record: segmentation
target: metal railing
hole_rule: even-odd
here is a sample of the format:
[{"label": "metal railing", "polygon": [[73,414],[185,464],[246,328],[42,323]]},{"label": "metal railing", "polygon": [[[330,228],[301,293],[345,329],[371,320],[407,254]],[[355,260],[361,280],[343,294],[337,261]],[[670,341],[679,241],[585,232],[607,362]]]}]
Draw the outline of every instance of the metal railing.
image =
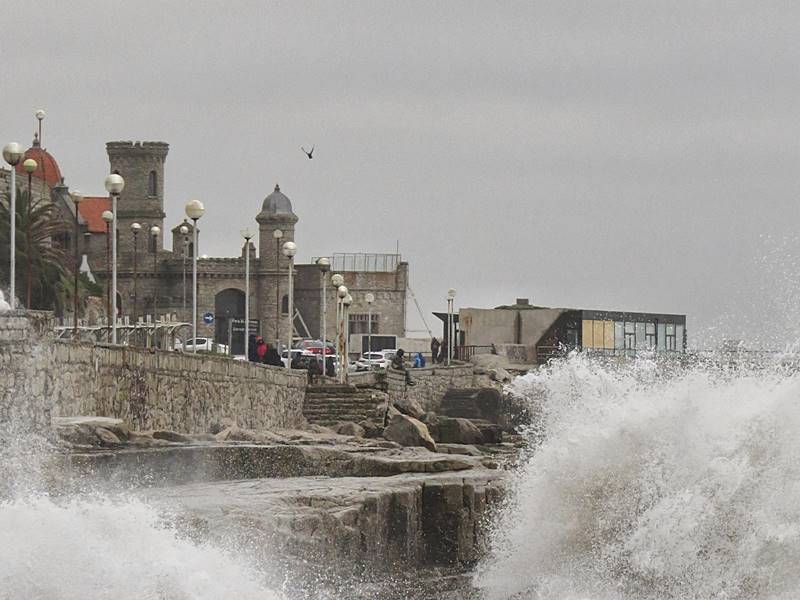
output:
[{"label": "metal railing", "polygon": [[460,361],[468,362],[475,354],[489,354],[496,353],[495,347],[491,345],[462,345],[454,347],[454,354],[453,358]]},{"label": "metal railing", "polygon": [[392,272],[396,271],[401,261],[401,255],[397,254],[363,253],[335,253],[331,258],[331,272]]}]

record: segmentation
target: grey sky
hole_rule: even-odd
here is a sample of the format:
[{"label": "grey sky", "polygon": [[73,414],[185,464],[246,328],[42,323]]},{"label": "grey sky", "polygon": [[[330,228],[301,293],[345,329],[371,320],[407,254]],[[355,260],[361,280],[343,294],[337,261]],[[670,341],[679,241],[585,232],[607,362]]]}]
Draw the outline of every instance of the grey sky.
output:
[{"label": "grey sky", "polygon": [[[411,283],[426,313],[444,308],[447,287],[458,288],[457,306],[493,306],[523,296],[545,305],[688,313],[690,336],[708,328],[721,337],[759,332],[760,298],[776,289],[792,296],[794,272],[777,267],[775,248],[796,256],[800,242],[785,239],[796,231],[800,137],[797,114],[800,66],[799,7],[793,2],[593,2],[453,3],[140,2],[41,2],[4,11],[0,47],[0,137],[29,143],[38,106],[48,109],[44,140],[72,187],[99,194],[108,167],[103,144],[112,138],[169,141],[166,182],[169,225],[182,219],[184,201],[195,196],[205,202],[204,254],[237,255],[239,229],[252,220],[277,180],[300,216],[297,238],[301,259],[339,251],[392,252],[399,238],[402,256],[411,263]],[[317,145],[313,161],[306,160],[298,147]],[[411,309],[411,328],[421,328]]]}]

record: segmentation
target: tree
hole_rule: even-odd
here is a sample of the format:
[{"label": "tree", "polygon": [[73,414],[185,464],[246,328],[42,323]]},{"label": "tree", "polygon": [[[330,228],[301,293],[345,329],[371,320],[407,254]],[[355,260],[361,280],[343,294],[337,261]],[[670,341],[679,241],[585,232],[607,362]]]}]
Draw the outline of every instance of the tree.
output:
[{"label": "tree", "polygon": [[[44,201],[33,202],[29,207],[31,196],[28,191],[18,189],[16,199],[15,267],[17,296],[24,298],[29,309],[52,310],[63,316],[67,297],[71,296],[74,285],[70,276],[70,262],[64,249],[54,242],[61,229],[56,208],[52,203]],[[9,204],[0,204],[0,279],[7,281],[9,276],[10,224]]]}]

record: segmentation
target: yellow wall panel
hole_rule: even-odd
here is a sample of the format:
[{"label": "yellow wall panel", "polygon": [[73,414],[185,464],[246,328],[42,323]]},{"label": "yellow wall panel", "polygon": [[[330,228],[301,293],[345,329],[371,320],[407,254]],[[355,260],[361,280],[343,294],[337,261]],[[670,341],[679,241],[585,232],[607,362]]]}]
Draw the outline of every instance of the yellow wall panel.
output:
[{"label": "yellow wall panel", "polygon": [[593,347],[603,349],[604,331],[604,325],[603,321],[597,320],[593,320]]},{"label": "yellow wall panel", "polygon": [[593,321],[589,320],[582,320],[582,346],[585,348],[593,348]]},{"label": "yellow wall panel", "polygon": [[614,321],[604,321],[604,349],[614,349]]}]

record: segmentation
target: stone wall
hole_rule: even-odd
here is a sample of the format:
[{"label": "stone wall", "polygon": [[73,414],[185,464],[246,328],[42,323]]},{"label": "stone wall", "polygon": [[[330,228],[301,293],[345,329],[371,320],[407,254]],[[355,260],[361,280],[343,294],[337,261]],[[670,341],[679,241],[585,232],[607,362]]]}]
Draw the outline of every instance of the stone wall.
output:
[{"label": "stone wall", "polygon": [[207,355],[195,355],[160,351],[152,353],[138,348],[106,346],[38,338],[30,333],[35,327],[21,328],[19,313],[5,313],[0,319],[0,421],[23,421],[35,426],[47,426],[52,416],[89,415],[116,417],[127,420],[135,429],[170,429],[183,432],[205,432],[214,423],[224,418],[234,419],[243,427],[255,429],[294,428],[303,424],[302,410],[306,384],[305,373]]},{"label": "stone wall", "polygon": [[439,411],[441,401],[446,391],[451,388],[465,388],[474,386],[473,364],[466,365],[440,366],[409,370],[415,386],[407,386],[403,373],[389,369],[386,374],[387,390],[393,402],[403,398],[415,399],[425,411]]}]

